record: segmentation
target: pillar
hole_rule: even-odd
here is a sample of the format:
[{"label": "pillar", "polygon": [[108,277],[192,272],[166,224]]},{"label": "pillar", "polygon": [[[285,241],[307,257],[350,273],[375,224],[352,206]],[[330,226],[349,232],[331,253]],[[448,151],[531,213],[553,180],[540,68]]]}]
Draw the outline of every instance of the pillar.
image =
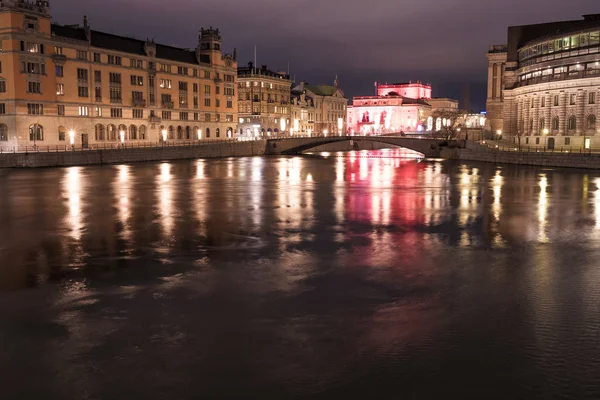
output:
[{"label": "pillar", "polygon": [[519,97],[518,96],[516,100],[517,100],[517,118],[516,131],[517,135],[522,135],[521,129],[523,118],[523,111],[524,103],[523,98]]},{"label": "pillar", "polygon": [[568,98],[568,94],[562,91],[561,91],[559,95],[559,128],[558,135],[566,135],[567,126],[566,125],[567,106]]},{"label": "pillar", "polygon": [[534,104],[533,113],[533,130],[534,131],[530,132],[530,135],[537,135],[540,133],[539,128],[540,106],[540,96],[536,95],[533,99]]},{"label": "pillar", "polygon": [[580,136],[583,134],[585,127],[584,122],[585,124],[585,97],[587,92],[582,89],[577,91],[576,116],[576,135]]},{"label": "pillar", "polygon": [[521,132],[521,135],[525,136],[530,135],[530,121],[531,111],[532,97],[527,96],[524,100],[523,111],[523,121],[524,119],[523,128],[523,132]]},{"label": "pillar", "polygon": [[544,110],[545,128],[549,130],[550,132],[551,128],[551,123],[552,123],[551,119],[552,113],[551,114],[552,104],[552,96],[549,92],[545,94],[546,98],[546,106]]}]

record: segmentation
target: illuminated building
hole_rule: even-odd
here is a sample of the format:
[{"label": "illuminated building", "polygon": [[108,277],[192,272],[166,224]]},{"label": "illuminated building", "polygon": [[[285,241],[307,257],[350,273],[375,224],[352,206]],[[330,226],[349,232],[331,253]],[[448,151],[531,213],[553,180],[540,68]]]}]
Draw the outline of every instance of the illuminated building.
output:
[{"label": "illuminated building", "polygon": [[316,112],[314,99],[304,93],[299,94],[296,92],[292,92],[291,99],[291,122],[294,135],[295,134],[307,135],[315,132],[315,116]]},{"label": "illuminated building", "polygon": [[5,0],[0,3],[0,22],[2,29],[0,48],[1,69],[0,74],[0,145],[69,145],[72,139],[74,145],[85,147],[93,144],[106,145],[121,142],[156,142],[162,139],[163,129],[168,140],[194,140],[200,129],[202,138],[225,138],[227,131],[235,129],[237,118],[237,104],[234,93],[237,76],[237,64],[235,54],[222,54],[219,29],[201,29],[196,49],[190,50],[162,45],[153,41],[133,39],[92,30],[86,17],[82,26],[76,25],[64,26],[51,23],[49,1],[38,0],[34,3],[20,0]]},{"label": "illuminated building", "polygon": [[432,131],[437,127],[431,115],[438,111],[458,111],[458,102],[452,99],[444,98],[432,98],[432,89],[430,85],[419,82],[413,83],[406,83],[377,85],[377,96],[362,96],[353,98],[353,105],[348,107],[347,124],[350,131],[355,134],[376,134],[400,132]]},{"label": "illuminated building", "polygon": [[585,15],[582,20],[557,22],[523,26],[508,27],[508,46],[492,46],[488,54],[488,84],[487,115],[491,130],[524,145],[541,146],[550,148],[568,146],[589,148],[600,146],[600,139],[594,137],[598,131],[597,122],[600,110],[600,15]]},{"label": "illuminated building", "polygon": [[256,69],[251,61],[247,67],[238,68],[238,108],[239,112],[238,135],[251,137],[260,136],[266,136],[288,132],[290,127],[290,93],[291,83],[290,78],[286,73],[270,71],[266,65]]},{"label": "illuminated building", "polygon": [[319,85],[311,85],[305,82],[302,82],[293,88],[292,93],[297,96],[303,94],[314,101],[315,111],[314,118],[314,131],[318,134],[343,134],[347,132],[346,120],[347,106],[348,101],[340,87],[339,80],[336,76],[333,86],[321,84]]}]

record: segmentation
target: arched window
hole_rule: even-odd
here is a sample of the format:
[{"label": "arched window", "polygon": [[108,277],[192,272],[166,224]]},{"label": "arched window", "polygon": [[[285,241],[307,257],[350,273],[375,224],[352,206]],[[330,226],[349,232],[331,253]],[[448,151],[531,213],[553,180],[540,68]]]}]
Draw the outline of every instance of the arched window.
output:
[{"label": "arched window", "polygon": [[219,138],[220,136],[220,128],[216,128],[216,137]]},{"label": "arched window", "polygon": [[572,131],[576,130],[576,118],[575,116],[571,116],[570,118],[569,116],[567,127],[568,131]]},{"label": "arched window", "polygon": [[180,126],[178,126],[177,129],[177,139],[179,140],[183,139],[183,128]]},{"label": "arched window", "polygon": [[539,131],[543,132],[546,128],[546,122],[544,118],[541,118],[539,122]]},{"label": "arched window", "polygon": [[552,129],[553,131],[557,131],[559,128],[559,119],[558,117],[554,117],[552,120]]},{"label": "arched window", "polygon": [[533,118],[532,120],[531,118],[529,125],[529,132],[527,133],[533,132],[534,122]]},{"label": "arched window", "polygon": [[98,141],[104,141],[105,139],[104,133],[104,129],[103,125],[97,124],[95,127],[95,140]]},{"label": "arched window", "polygon": [[173,138],[174,140],[174,128],[173,126],[169,126],[168,131],[168,139],[172,140]]},{"label": "arched window", "polygon": [[58,129],[58,140],[61,141],[65,141],[66,139],[66,130],[64,127],[60,126]]},{"label": "arched window", "polygon": [[115,125],[111,124],[107,126],[107,139],[111,141],[116,141],[117,139],[117,130]]},{"label": "arched window", "polygon": [[193,129],[192,134],[195,135],[195,139],[199,139],[199,135],[198,134],[199,128],[196,126],[194,126]]},{"label": "arched window", "polygon": [[29,128],[29,133],[30,141],[42,141],[44,140],[43,133],[43,128],[41,125],[37,124],[31,124]]},{"label": "arched window", "polygon": [[435,129],[436,131],[440,131],[442,127],[442,119],[438,117],[436,120],[436,124]]},{"label": "arched window", "polygon": [[206,128],[206,138],[210,138],[210,128]]},{"label": "arched window", "polygon": [[128,130],[126,125],[121,124],[120,126],[119,124],[118,130],[119,140],[121,140],[121,135],[123,136],[123,140],[126,140],[128,135],[127,134]]},{"label": "arched window", "polygon": [[134,125],[130,125],[129,130],[129,139],[132,140],[137,140],[137,127]]},{"label": "arched window", "polygon": [[191,128],[188,126],[186,126],[185,131],[185,138],[186,140],[190,140],[191,138]]},{"label": "arched window", "polygon": [[146,138],[146,129],[145,125],[141,125],[139,128],[139,139],[141,140],[145,140]]},{"label": "arched window", "polygon": [[8,130],[7,125],[3,124],[0,124],[0,141],[8,141]]},{"label": "arched window", "polygon": [[596,116],[594,115],[589,115],[586,120],[586,129],[589,130],[596,130]]}]

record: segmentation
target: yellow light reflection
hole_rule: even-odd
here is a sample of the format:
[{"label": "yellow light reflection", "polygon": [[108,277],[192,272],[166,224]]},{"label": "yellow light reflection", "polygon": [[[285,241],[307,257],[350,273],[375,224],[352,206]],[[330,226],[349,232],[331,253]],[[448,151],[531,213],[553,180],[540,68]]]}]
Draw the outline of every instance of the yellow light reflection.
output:
[{"label": "yellow light reflection", "polygon": [[117,166],[118,174],[113,184],[118,210],[118,217],[122,227],[123,227],[122,236],[125,241],[131,240],[130,217],[131,214],[130,209],[130,194],[131,190],[130,183],[130,166],[124,165]]},{"label": "yellow light reflection", "polygon": [[502,187],[504,183],[504,179],[501,175],[501,171],[497,171],[492,183],[493,187],[493,193],[494,201],[492,207],[493,216],[496,221],[499,221],[501,215],[502,209],[501,203]]},{"label": "yellow light reflection", "polygon": [[160,173],[157,179],[157,186],[159,201],[159,207],[158,211],[160,216],[160,222],[162,226],[165,237],[171,237],[174,227],[173,208],[172,204],[173,190],[171,183],[171,165],[168,163],[164,163],[160,165]]},{"label": "yellow light reflection", "polygon": [[68,169],[63,181],[63,189],[68,200],[68,215],[66,219],[66,222],[69,227],[71,239],[72,238],[77,241],[81,240],[82,230],[82,215],[81,195],[82,191],[81,172],[81,167],[72,167]]},{"label": "yellow light reflection", "polygon": [[595,178],[594,182],[596,186],[596,190],[594,193],[594,200],[595,202],[594,207],[596,223],[596,229],[600,229],[600,178]]}]

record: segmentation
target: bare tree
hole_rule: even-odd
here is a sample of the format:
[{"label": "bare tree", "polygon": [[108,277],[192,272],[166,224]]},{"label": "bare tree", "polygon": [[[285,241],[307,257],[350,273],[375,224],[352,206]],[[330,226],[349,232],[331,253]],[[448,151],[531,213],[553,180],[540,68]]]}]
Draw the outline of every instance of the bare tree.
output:
[{"label": "bare tree", "polygon": [[[457,139],[464,125],[464,117],[467,113],[458,110],[454,111],[448,111],[440,110],[442,111],[437,111],[432,114],[433,122],[433,135],[434,137],[446,140],[453,140]],[[438,125],[437,124],[438,119],[442,121],[440,129],[437,130]]]}]

